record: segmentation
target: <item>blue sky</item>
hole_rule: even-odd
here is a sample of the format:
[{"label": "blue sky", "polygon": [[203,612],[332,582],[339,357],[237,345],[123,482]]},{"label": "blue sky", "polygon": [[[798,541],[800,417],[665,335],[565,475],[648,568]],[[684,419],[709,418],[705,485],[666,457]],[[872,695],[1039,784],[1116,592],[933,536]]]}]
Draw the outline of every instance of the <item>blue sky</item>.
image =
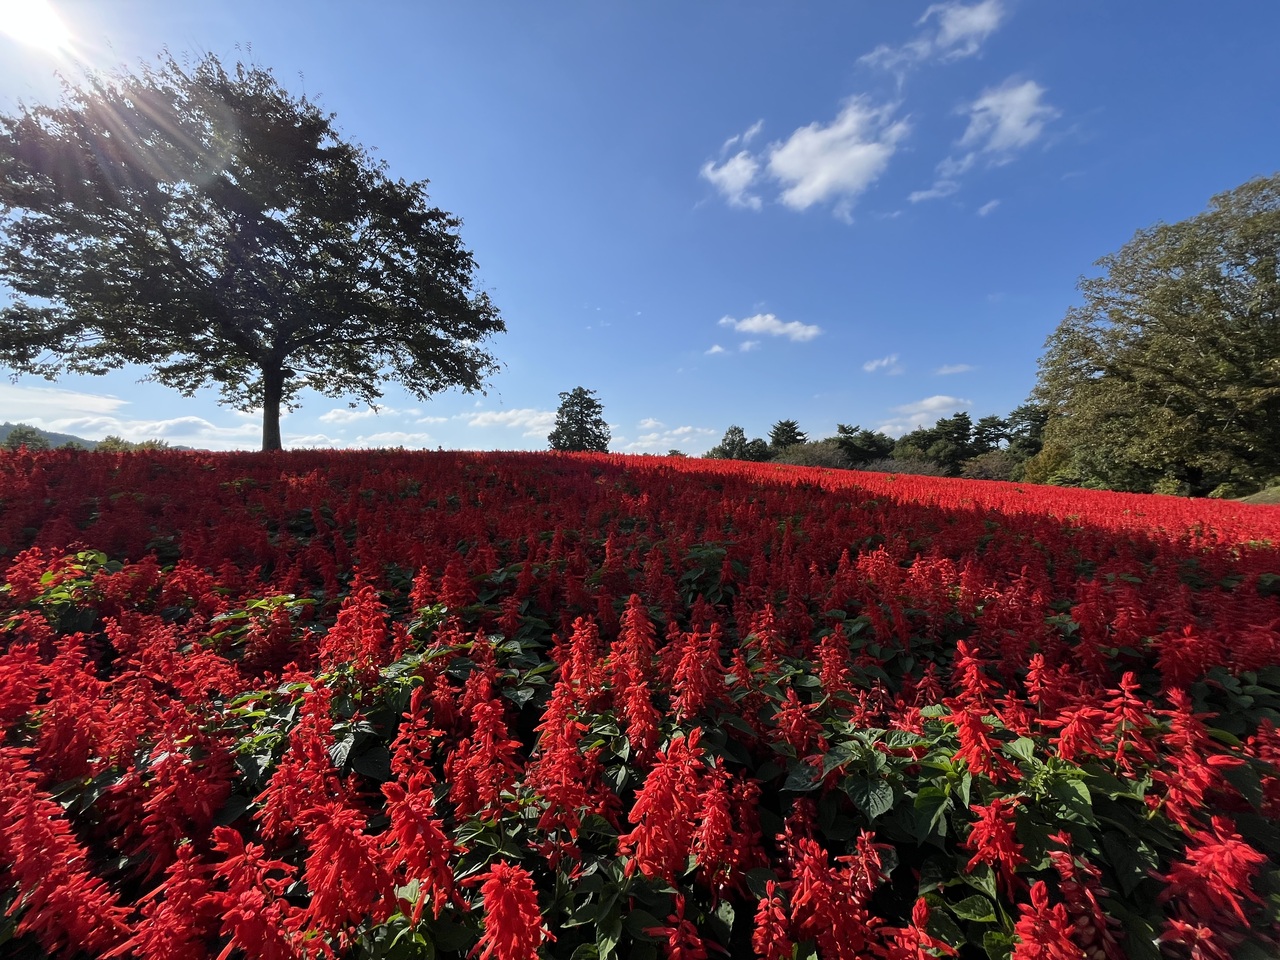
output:
[{"label": "blue sky", "polygon": [[[1198,213],[1213,195],[1280,167],[1280,72],[1274,64],[1280,5],[1263,3],[965,0],[958,2],[496,2],[344,3],[52,0],[72,39],[60,51],[0,33],[0,111],[56,97],[54,72],[135,64],[161,50],[250,57],[333,112],[344,135],[375,149],[395,177],[430,180],[432,201],[464,219],[462,234],[509,329],[490,345],[504,366],[485,396],[446,393],[421,403],[390,385],[380,415],[311,393],[281,424],[286,445],[543,449],[560,393],[580,384],[599,393],[618,451],[703,453],[734,423],[756,437],[787,417],[818,438],[845,422],[897,433],[956,411],[1004,414],[1028,396],[1045,339],[1075,300],[1075,280],[1143,227]],[[138,380],[143,370],[96,378],[0,380],[0,417],[96,438],[109,433],[217,449],[258,445],[258,419],[217,406],[213,391],[189,399]],[[0,0],[0,27],[13,25],[35,0]]]}]

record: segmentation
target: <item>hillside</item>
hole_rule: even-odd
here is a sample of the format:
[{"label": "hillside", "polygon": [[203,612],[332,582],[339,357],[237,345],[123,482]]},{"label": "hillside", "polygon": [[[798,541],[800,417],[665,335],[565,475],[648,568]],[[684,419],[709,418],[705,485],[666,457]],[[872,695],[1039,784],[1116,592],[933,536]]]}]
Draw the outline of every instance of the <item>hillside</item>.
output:
[{"label": "hillside", "polygon": [[[94,449],[97,445],[98,441],[77,436],[49,431],[33,427],[42,436],[48,441],[51,447],[59,447],[73,442],[87,449]],[[0,424],[0,445],[4,442],[12,431],[23,424],[7,422]]]}]

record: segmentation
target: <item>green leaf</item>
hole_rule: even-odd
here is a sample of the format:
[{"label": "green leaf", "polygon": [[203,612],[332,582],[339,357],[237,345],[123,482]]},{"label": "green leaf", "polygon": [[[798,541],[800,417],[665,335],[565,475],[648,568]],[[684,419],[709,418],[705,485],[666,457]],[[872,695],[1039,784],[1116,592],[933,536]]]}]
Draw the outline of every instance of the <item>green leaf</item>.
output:
[{"label": "green leaf", "polygon": [[1114,831],[1108,831],[1102,835],[1102,846],[1125,895],[1130,895],[1150,874],[1158,866],[1158,860],[1155,854],[1147,844],[1137,838]]},{"label": "green leaf", "polygon": [[1002,745],[1003,751],[1011,757],[1025,763],[1031,764],[1035,763],[1035,743],[1031,738],[1021,737],[1016,740]]},{"label": "green leaf", "polygon": [[960,874],[961,879],[969,886],[984,893],[990,900],[995,900],[998,896],[994,872],[989,864],[981,863],[971,870],[963,870]]},{"label": "green leaf", "polygon": [[654,940],[653,936],[644,932],[648,929],[666,925],[647,910],[636,908],[629,911],[624,921],[625,930],[634,938],[642,940]]},{"label": "green leaf", "polygon": [[872,821],[892,809],[894,802],[894,792],[892,786],[883,779],[873,779],[852,775],[845,780],[844,788],[854,805]]},{"label": "green leaf", "polygon": [[996,931],[989,931],[984,934],[982,945],[990,960],[1003,960],[1011,955],[1014,945],[1014,939],[1007,934]]},{"label": "green leaf", "polygon": [[916,836],[919,840],[924,841],[940,826],[939,833],[945,835],[945,816],[951,801],[949,793],[944,788],[929,786],[921,789],[914,802],[917,818]]},{"label": "green leaf", "polygon": [[822,781],[822,774],[820,770],[803,762],[799,762],[790,770],[782,789],[794,792],[809,792],[817,789]]},{"label": "green leaf", "polygon": [[992,902],[986,896],[976,895],[971,895],[958,903],[950,905],[951,911],[961,919],[977,922],[995,922],[996,916]]}]

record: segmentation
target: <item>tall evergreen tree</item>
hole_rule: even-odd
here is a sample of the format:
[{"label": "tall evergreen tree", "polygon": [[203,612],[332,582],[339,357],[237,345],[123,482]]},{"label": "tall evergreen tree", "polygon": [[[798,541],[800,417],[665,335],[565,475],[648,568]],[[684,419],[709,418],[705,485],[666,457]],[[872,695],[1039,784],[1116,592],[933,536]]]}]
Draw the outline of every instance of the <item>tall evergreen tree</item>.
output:
[{"label": "tall evergreen tree", "polygon": [[550,449],[567,452],[606,452],[612,435],[603,415],[603,406],[592,391],[579,386],[570,391],[559,393],[560,403],[557,413],[555,425],[548,437]]}]

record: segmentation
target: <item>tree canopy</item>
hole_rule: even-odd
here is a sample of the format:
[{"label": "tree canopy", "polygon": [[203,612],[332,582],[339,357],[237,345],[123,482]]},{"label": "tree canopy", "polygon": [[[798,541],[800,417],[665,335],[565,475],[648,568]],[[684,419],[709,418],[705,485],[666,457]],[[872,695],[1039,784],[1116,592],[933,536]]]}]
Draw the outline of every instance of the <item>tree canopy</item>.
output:
[{"label": "tree canopy", "polygon": [[132,74],[96,75],[67,88],[58,106],[20,107],[15,115],[0,115],[0,276],[14,292],[12,305],[0,312],[0,364],[53,378],[63,372],[100,373],[129,364],[147,365],[152,379],[189,395],[202,386],[218,386],[224,401],[244,410],[263,409],[263,448],[280,448],[279,412],[304,388],[374,404],[385,381],[395,380],[420,399],[449,387],[478,391],[497,365],[483,343],[505,325],[486,294],[474,288],[474,257],[461,243],[458,218],[428,204],[425,182],[396,181],[363,147],[341,138],[332,117],[307,98],[290,96],[268,69],[242,64],[227,69],[212,55],[185,66],[168,55]]},{"label": "tree canopy", "polygon": [[808,442],[808,436],[800,430],[798,422],[794,420],[788,419],[778,421],[772,425],[769,437],[769,445],[775,451],[779,451],[787,447]]},{"label": "tree canopy", "polygon": [[726,431],[720,443],[703,455],[707,458],[739,460],[757,462],[768,461],[771,456],[769,445],[761,438],[748,439],[744,429],[738,425],[731,425]]},{"label": "tree canopy", "polygon": [[1251,181],[1213,198],[1207,210],[1187,220],[1142,229],[1118,251],[1097,261],[1102,275],[1080,280],[1083,303],[1070,309],[1047,343],[1034,396],[1048,409],[1043,451],[1027,474],[1133,490],[1160,490],[1205,493],[1222,484],[1262,482],[1280,471],[1280,174]]},{"label": "tree canopy", "polygon": [[548,437],[550,449],[565,452],[580,452],[584,451],[607,452],[612,435],[603,415],[603,405],[597,398],[594,391],[578,386],[571,391],[559,393],[560,402],[554,427]]}]

